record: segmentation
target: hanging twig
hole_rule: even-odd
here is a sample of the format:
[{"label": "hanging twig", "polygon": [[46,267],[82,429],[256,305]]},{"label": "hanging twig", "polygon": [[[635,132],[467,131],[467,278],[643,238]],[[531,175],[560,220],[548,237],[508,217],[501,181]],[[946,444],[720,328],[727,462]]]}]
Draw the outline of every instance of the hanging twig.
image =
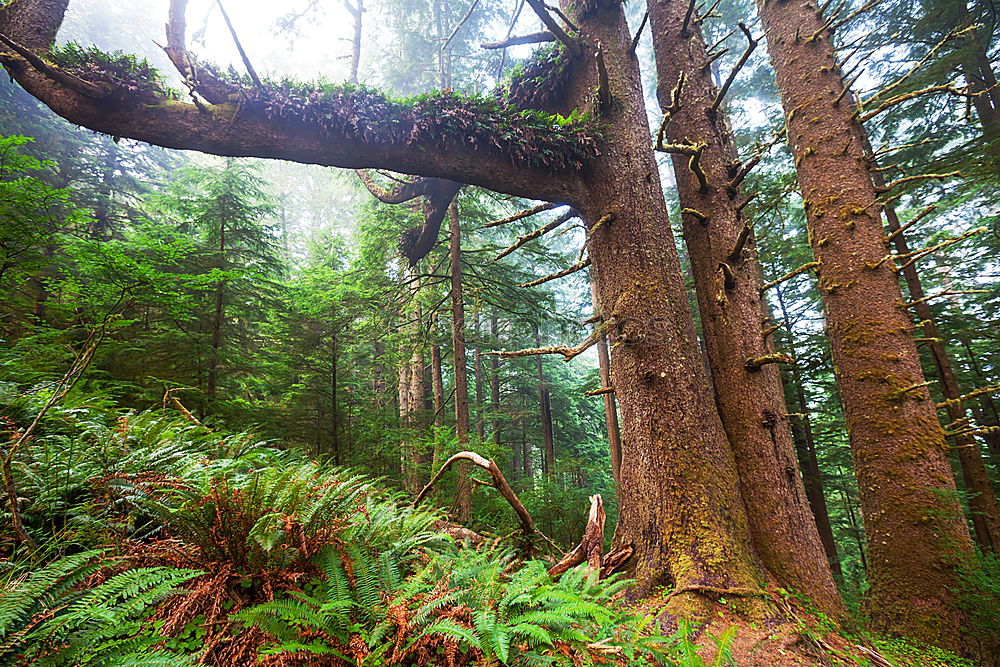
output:
[{"label": "hanging twig", "polygon": [[518,287],[532,287],[554,280],[564,277],[581,270],[589,266],[592,261],[588,258],[564,270],[539,279],[518,285]]},{"label": "hanging twig", "polygon": [[717,111],[738,73],[746,63],[758,44],[758,40],[754,39],[749,29],[742,22],[738,22],[738,27],[745,35],[748,41],[748,46],[725,82],[718,92],[715,99],[710,107],[711,112]]}]

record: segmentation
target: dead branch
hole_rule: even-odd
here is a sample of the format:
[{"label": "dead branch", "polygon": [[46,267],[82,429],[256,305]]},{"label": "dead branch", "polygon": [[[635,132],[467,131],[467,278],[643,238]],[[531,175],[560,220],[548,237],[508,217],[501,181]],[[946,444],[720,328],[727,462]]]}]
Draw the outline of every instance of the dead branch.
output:
[{"label": "dead branch", "polygon": [[715,11],[721,3],[721,0],[714,0],[713,4],[709,8],[706,12],[702,14],[699,8],[699,15],[695,17],[694,22],[697,24],[701,24],[705,21],[710,18],[714,15],[719,16],[718,14],[714,14]]},{"label": "dead branch", "polygon": [[695,209],[689,208],[681,208],[681,214],[687,214],[692,216],[702,224],[706,224],[709,220],[708,216]]},{"label": "dead branch", "polygon": [[787,364],[794,364],[795,360],[790,355],[783,353],[771,353],[755,358],[749,358],[744,363],[745,369],[749,371],[758,371],[765,365],[782,363]]},{"label": "dead branch", "polygon": [[926,256],[932,253],[983,232],[986,231],[986,227],[980,227],[964,233],[956,237],[952,237],[933,246],[895,257],[895,259],[908,259],[905,263],[899,266],[895,269],[897,273],[901,272],[907,267]]},{"label": "dead branch", "polygon": [[948,41],[964,36],[965,33],[976,30],[978,26],[969,26],[961,30],[948,34],[939,42],[913,67],[895,81],[875,93],[862,103],[863,106],[897,88],[932,58]]},{"label": "dead branch", "polygon": [[614,324],[614,317],[606,320],[599,326],[579,345],[575,347],[559,346],[551,346],[510,351],[504,350],[497,350],[483,353],[490,355],[496,355],[502,358],[516,358],[547,354],[562,354],[565,361],[569,361],[585,351],[598,342]]},{"label": "dead branch", "polygon": [[788,129],[783,127],[770,141],[763,145],[758,145],[756,153],[740,168],[736,175],[729,183],[729,188],[734,190],[739,187],[752,170],[754,169],[776,144],[782,141]]},{"label": "dead branch", "polygon": [[489,460],[474,452],[464,451],[455,454],[446,461],[423,489],[417,495],[412,503],[412,507],[417,507],[434,485],[452,465],[462,460],[466,460],[487,471],[493,479],[493,485],[511,506],[520,521],[522,531],[527,538],[535,534],[540,534],[527,511],[512,489],[501,471],[494,461]]},{"label": "dead branch", "polygon": [[545,26],[559,41],[563,43],[572,55],[579,56],[582,51],[580,44],[574,39],[569,36],[566,32],[552,17],[549,13],[541,0],[526,0],[528,4],[540,19]]},{"label": "dead branch", "polygon": [[514,37],[509,37],[506,39],[498,42],[484,43],[480,44],[480,48],[492,50],[509,48],[511,46],[530,44],[551,42],[556,41],[555,35],[547,30]]},{"label": "dead branch", "polygon": [[478,5],[480,0],[474,0],[465,14],[452,31],[440,48],[438,53],[443,53],[448,47],[460,30],[471,17]]},{"label": "dead branch", "polygon": [[648,9],[644,14],[643,18],[632,40],[629,51],[631,54],[635,54],[642,33],[649,19]]},{"label": "dead branch", "polygon": [[749,29],[742,22],[738,22],[738,27],[745,35],[748,41],[748,46],[722,86],[719,90],[710,108],[710,112],[714,112],[718,110],[724,98],[739,72],[746,63],[758,44],[758,40],[754,39]]},{"label": "dead branch", "polygon": [[518,285],[518,287],[532,287],[570,275],[583,269],[589,266],[592,261],[588,258],[583,260],[572,266],[564,270],[539,279]]},{"label": "dead branch", "polygon": [[100,329],[90,332],[84,344],[83,351],[75,358],[62,378],[54,384],[51,395],[27,428],[18,435],[3,454],[2,466],[2,475],[8,497],[14,533],[25,545],[31,553],[38,549],[38,545],[25,528],[20,516],[20,501],[16,488],[12,467],[13,461],[20,448],[33,434],[39,424],[49,410],[66,396],[75,386],[89,366],[98,347],[103,340],[107,329],[103,325]]},{"label": "dead branch", "polygon": [[686,74],[683,70],[679,75],[677,85],[671,90],[669,103],[664,109],[664,115],[658,128],[656,143],[657,147],[663,146],[667,125],[673,114],[680,110],[681,107],[680,98],[686,78]]},{"label": "dead branch", "polygon": [[882,194],[890,191],[895,188],[908,183],[923,180],[931,179],[941,181],[954,177],[962,177],[961,171],[955,171],[953,172],[943,173],[921,174],[909,176],[897,179],[883,186],[874,188],[878,194]]},{"label": "dead branch", "polygon": [[1000,385],[995,385],[977,389],[973,391],[955,398],[936,404],[936,408],[942,409],[953,405],[957,405],[982,396],[1000,392]]},{"label": "dead branch", "polygon": [[797,268],[774,280],[764,284],[761,288],[762,293],[767,290],[772,288],[800,274],[820,266],[820,262],[816,261],[809,262]]},{"label": "dead branch", "polygon": [[832,23],[829,28],[830,32],[834,32],[842,27],[860,15],[870,10],[882,2],[884,0],[870,0],[860,7],[844,17]]},{"label": "dead branch", "polygon": [[256,71],[252,65],[240,41],[232,23],[220,0],[216,0],[217,7],[218,6],[243,62],[251,79],[257,88],[262,88],[263,84]]},{"label": "dead branch", "polygon": [[603,387],[593,390],[585,391],[584,396],[590,397],[601,396],[607,394],[614,393],[615,391],[614,387]]},{"label": "dead branch", "polygon": [[689,30],[689,24],[695,8],[695,4],[696,0],[689,0],[689,2],[681,28],[680,35],[684,38],[688,38],[691,34]]},{"label": "dead branch", "polygon": [[607,110],[611,108],[613,101],[610,85],[609,76],[605,61],[603,50],[598,42],[596,54],[596,63],[598,74],[598,100],[600,109]]},{"label": "dead branch", "polygon": [[707,57],[705,63],[701,66],[702,71],[708,71],[712,64],[717,60],[730,51],[729,47],[713,52],[707,52]]},{"label": "dead branch", "polygon": [[[857,117],[858,121],[864,123],[892,107],[915,98],[923,95],[944,92],[958,96],[970,98],[975,96],[976,94],[965,90],[961,90],[949,84],[943,84],[928,87],[907,93],[898,95],[887,100],[874,109]],[[866,105],[863,102],[859,107],[859,114],[861,109]]]},{"label": "dead branch", "polygon": [[891,232],[886,238],[886,242],[890,242],[897,236],[903,233],[915,224],[932,212],[937,208],[937,204],[931,204],[926,207],[909,221],[894,231]]},{"label": "dead branch", "polygon": [[545,8],[554,13],[558,16],[569,29],[577,33],[581,31],[560,8],[557,4],[546,4]]},{"label": "dead branch", "polygon": [[523,210],[509,217],[487,223],[481,226],[480,229],[490,228],[507,224],[535,215],[535,214],[556,208],[559,204],[551,203],[544,203],[528,209]]},{"label": "dead branch", "polygon": [[908,308],[924,302],[944,296],[954,296],[968,294],[987,294],[991,292],[988,290],[943,290],[932,294],[926,295],[918,299],[909,302],[903,303],[904,307]]},{"label": "dead branch", "polygon": [[173,393],[179,388],[165,388],[163,400],[163,406],[165,410],[169,402],[184,418],[198,426],[203,428],[210,432],[213,430],[206,426],[189,411]]},{"label": "dead branch", "polygon": [[513,244],[509,246],[493,259],[497,261],[508,255],[533,240],[547,234],[578,215],[576,211],[570,210],[542,227],[519,237]]},{"label": "dead branch", "polygon": [[728,254],[728,258],[731,263],[736,263],[741,259],[746,245],[750,238],[752,233],[752,226],[749,224],[745,224],[740,233],[733,247]]}]

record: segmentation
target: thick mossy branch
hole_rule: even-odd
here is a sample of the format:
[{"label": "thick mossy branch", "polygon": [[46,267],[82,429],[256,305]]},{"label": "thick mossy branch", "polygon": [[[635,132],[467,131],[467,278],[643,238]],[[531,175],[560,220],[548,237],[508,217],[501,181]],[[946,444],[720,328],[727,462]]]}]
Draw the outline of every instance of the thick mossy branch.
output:
[{"label": "thick mossy branch", "polygon": [[286,83],[244,90],[238,112],[310,128],[317,128],[330,136],[353,135],[370,144],[433,145],[443,148],[456,145],[500,152],[512,161],[555,170],[578,169],[598,153],[598,135],[589,118],[573,115],[568,118],[535,110],[514,108],[488,96],[465,96],[449,91],[431,93],[406,100],[391,100],[382,93],[362,87]]},{"label": "thick mossy branch", "polygon": [[940,409],[954,405],[958,405],[978,397],[989,395],[995,393],[1000,393],[1000,385],[995,385],[977,389],[961,396],[936,404],[936,407]]},{"label": "thick mossy branch", "polygon": [[543,203],[521,211],[511,216],[484,224],[480,229],[490,228],[512,223],[520,220],[557,207],[558,205],[554,203]]},{"label": "thick mossy branch", "polygon": [[550,46],[541,48],[535,52],[530,60],[515,67],[511,73],[508,81],[497,90],[496,97],[504,104],[529,109],[548,109],[558,104],[568,83],[570,75],[570,65],[574,56],[559,42]]},{"label": "thick mossy branch", "polygon": [[788,280],[805,272],[820,266],[820,262],[816,261],[809,262],[793,270],[774,280],[764,284],[761,288],[762,293]]},{"label": "thick mossy branch", "polygon": [[560,226],[566,222],[578,216],[575,210],[571,210],[556,218],[544,226],[519,237],[515,242],[498,254],[494,261],[499,260],[525,245],[529,242],[544,235]]},{"label": "thick mossy branch", "polygon": [[612,318],[605,321],[599,326],[579,345],[575,347],[559,346],[552,346],[511,351],[501,350],[484,353],[499,356],[503,358],[516,358],[549,354],[562,354],[565,361],[569,361],[585,351],[602,339],[614,325],[616,319]]},{"label": "thick mossy branch", "polygon": [[591,260],[588,258],[566,269],[539,279],[518,285],[518,287],[534,287],[541,284],[564,277],[590,266]]}]

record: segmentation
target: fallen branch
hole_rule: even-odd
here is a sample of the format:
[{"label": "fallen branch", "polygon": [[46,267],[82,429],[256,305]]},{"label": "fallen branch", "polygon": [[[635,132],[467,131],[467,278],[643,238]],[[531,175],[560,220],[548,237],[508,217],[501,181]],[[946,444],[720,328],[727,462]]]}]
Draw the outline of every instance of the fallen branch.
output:
[{"label": "fallen branch", "polygon": [[212,430],[194,416],[181,402],[173,393],[178,388],[165,388],[163,400],[163,406],[166,410],[168,403],[178,410],[185,419],[211,432]]},{"label": "fallen branch", "polygon": [[570,275],[589,266],[592,261],[588,258],[564,270],[536,280],[518,285],[519,288],[532,287],[554,280]]},{"label": "fallen branch", "polygon": [[535,534],[540,534],[527,511],[494,461],[489,460],[474,452],[464,451],[451,456],[417,495],[412,503],[412,507],[417,507],[434,485],[452,465],[459,461],[466,460],[487,471],[493,479],[493,485],[511,506],[520,521],[521,529],[525,536],[529,538]]}]

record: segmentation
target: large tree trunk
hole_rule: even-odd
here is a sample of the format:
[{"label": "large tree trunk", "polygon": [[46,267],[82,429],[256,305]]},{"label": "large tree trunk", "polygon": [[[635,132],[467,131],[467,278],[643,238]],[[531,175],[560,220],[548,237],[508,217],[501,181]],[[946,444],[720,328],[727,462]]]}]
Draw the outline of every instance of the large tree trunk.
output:
[{"label": "large tree trunk", "polygon": [[[774,353],[763,331],[769,320],[761,295],[762,275],[749,222],[742,216],[742,199],[736,179],[741,167],[722,106],[716,101],[718,95],[700,28],[688,21],[687,4],[676,0],[649,0],[648,4],[658,75],[658,96],[662,110],[670,116],[664,131],[670,144],[706,144],[700,155],[701,176],[688,166],[692,156],[673,152],[673,164],[682,211],[697,211],[682,214],[684,237],[690,258],[716,403],[734,453],[754,546],[762,561],[784,584],[810,597],[825,612],[839,615],[844,612],[799,473],[777,365],[748,366],[748,362]],[[674,93],[683,76],[683,87]]]},{"label": "large tree trunk", "polygon": [[575,66],[578,73],[571,86],[570,107],[592,108],[602,68],[594,49],[600,43],[611,102],[596,110],[612,140],[603,148],[602,159],[583,172],[589,195],[575,205],[589,229],[588,252],[596,271],[597,309],[606,321],[613,321],[611,373],[621,413],[624,434],[619,492],[620,519],[616,539],[635,548],[634,574],[641,592],[662,585],[758,586],[762,577],[751,544],[733,456],[711,395],[700,359],[690,311],[649,136],[638,67],[622,9],[618,3],[599,3],[587,13],[576,11],[575,20],[588,44]]},{"label": "large tree trunk", "polygon": [[[460,451],[467,448],[470,426],[467,369],[465,342],[465,321],[462,288],[461,239],[460,221],[457,203],[453,202],[449,205],[450,233],[450,270],[452,313],[452,336],[455,386],[454,399],[456,422],[456,432]],[[467,522],[471,515],[471,484],[468,480],[469,466],[467,462],[460,462],[456,465],[457,471],[456,513],[459,522]]]},{"label": "large tree trunk", "polygon": [[[969,495],[968,500],[973,527],[973,536],[983,551],[997,553],[1000,549],[1000,510],[986,471],[978,441],[971,434],[954,438],[964,486]],[[947,401],[953,401],[962,396],[942,334],[937,326],[919,275],[915,263],[905,263],[902,270],[916,320],[922,322],[924,335],[927,339],[941,391]],[[894,205],[890,203],[883,207],[889,230],[893,233],[892,243],[897,254],[908,256],[911,251],[905,237]],[[950,421],[959,428],[961,420],[968,418],[963,402],[948,402],[945,409]],[[875,187],[884,188],[886,184],[881,171],[873,169],[871,173]],[[863,137],[866,152],[873,153],[866,133]]]},{"label": "large tree trunk", "polygon": [[962,514],[947,457],[948,446],[925,382],[892,262],[884,261],[886,250],[877,197],[863,152],[861,133],[850,105],[840,98],[844,86],[822,14],[813,0],[797,3],[759,0],[758,4],[787,120],[788,141],[795,159],[814,255],[819,263],[820,282],[836,376],[844,405],[869,543],[870,612],[875,628],[967,652],[961,633],[963,614],[957,606],[958,562],[972,554],[972,543]]}]

